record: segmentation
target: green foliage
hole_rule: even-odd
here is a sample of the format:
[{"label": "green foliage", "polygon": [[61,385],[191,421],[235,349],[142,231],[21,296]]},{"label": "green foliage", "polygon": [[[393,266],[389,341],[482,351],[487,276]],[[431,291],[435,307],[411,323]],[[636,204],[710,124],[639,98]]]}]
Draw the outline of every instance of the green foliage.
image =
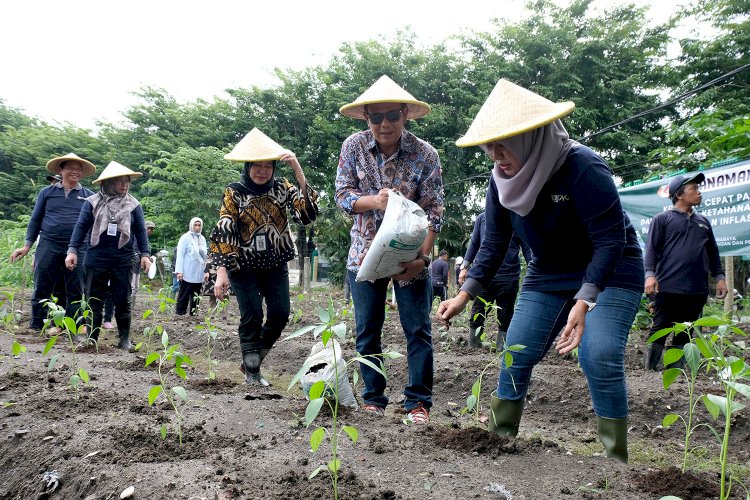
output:
[{"label": "green foliage", "polygon": [[[672,328],[666,328],[654,333],[649,339],[650,342],[674,332],[680,332],[692,329],[693,339],[681,349],[670,349],[665,353],[664,362],[665,366],[675,362],[684,356],[686,368],[669,368],[663,372],[663,382],[665,389],[669,388],[680,375],[684,376],[688,383],[689,404],[687,418],[675,413],[670,413],[664,417],[663,426],[670,426],[679,419],[683,421],[686,429],[683,463],[683,473],[686,469],[690,451],[690,438],[697,428],[704,426],[715,436],[720,446],[719,461],[721,465],[720,496],[722,500],[730,497],[732,480],[744,485],[738,478],[727,478],[729,439],[733,415],[745,408],[745,405],[735,400],[738,394],[750,400],[750,366],[747,362],[748,351],[744,344],[734,343],[732,338],[736,336],[746,336],[744,331],[733,325],[732,320],[716,317],[703,317],[692,323],[678,323]],[[724,391],[724,396],[710,393],[697,397],[694,392],[697,373],[703,369],[713,374]],[[702,402],[714,421],[723,415],[724,419],[723,435],[709,423],[693,425],[693,414],[698,402]],[[708,333],[704,333],[701,328],[713,329]]]},{"label": "green foliage", "polygon": [[[81,340],[86,338],[88,331],[87,321],[91,318],[92,312],[85,297],[79,302],[80,306],[77,317],[68,316],[65,309],[57,304],[57,300],[54,296],[52,299],[41,301],[48,311],[48,316],[44,323],[42,333],[52,328],[56,328],[60,333],[51,336],[45,345],[42,353],[45,357],[56,344],[61,336],[67,341],[72,357],[72,372],[69,378],[69,384],[74,390],[76,400],[78,397],[80,384],[89,384],[90,377],[86,369],[79,364],[77,353]],[[51,356],[47,370],[51,371],[57,362],[58,354]],[[86,342],[94,342],[92,339]]]},{"label": "green foliage", "polygon": [[[332,343],[333,358],[331,362],[334,367],[334,381],[320,380],[314,383],[309,390],[309,401],[305,413],[305,425],[309,428],[315,420],[324,404],[328,404],[333,418],[330,430],[322,426],[315,429],[310,436],[310,445],[313,452],[317,453],[326,436],[331,440],[331,459],[326,463],[317,467],[308,478],[313,478],[326,469],[331,476],[334,498],[338,500],[338,479],[341,462],[338,458],[338,449],[339,439],[343,433],[356,445],[359,438],[359,432],[355,427],[344,425],[339,427],[338,421],[339,413],[339,365],[337,357],[341,354],[339,341],[343,343],[346,339],[346,324],[338,322],[350,313],[347,308],[337,311],[334,307],[333,302],[330,298],[327,308],[319,308],[320,324],[305,326],[283,339],[290,340],[312,331],[315,338],[320,335],[323,345],[327,346]],[[403,356],[396,352],[387,352],[372,356],[362,356],[358,354],[345,362],[344,370],[354,362],[363,363],[385,376],[385,370],[380,359],[397,359]],[[311,368],[311,363],[318,362],[307,360],[293,378],[288,388],[293,388]]]},{"label": "green foliage", "polygon": [[[146,367],[157,361],[159,384],[151,387],[147,395],[148,403],[151,407],[162,394],[175,412],[175,421],[174,426],[178,435],[180,448],[182,445],[182,427],[183,417],[181,409],[188,401],[187,391],[180,385],[169,386],[168,376],[171,371],[183,380],[187,380],[187,374],[185,370],[185,365],[193,365],[191,358],[179,351],[179,344],[170,345],[167,332],[163,331],[161,337],[162,351],[154,351],[148,354],[145,361]],[[160,434],[163,440],[167,438],[167,428],[165,424],[160,427]]]},{"label": "green foliage", "polygon": [[218,335],[222,331],[213,324],[211,319],[214,315],[222,312],[227,306],[229,302],[229,298],[226,298],[221,301],[212,309],[207,312],[202,323],[195,328],[198,330],[203,330],[206,337],[206,350],[208,369],[207,378],[210,382],[216,379],[216,374],[212,369],[217,362],[212,359],[212,354]]}]

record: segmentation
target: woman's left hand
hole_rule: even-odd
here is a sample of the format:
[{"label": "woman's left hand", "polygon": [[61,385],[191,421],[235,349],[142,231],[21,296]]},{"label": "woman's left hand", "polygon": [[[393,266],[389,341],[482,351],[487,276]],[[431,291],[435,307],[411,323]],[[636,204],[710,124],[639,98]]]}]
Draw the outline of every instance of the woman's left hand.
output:
[{"label": "woman's left hand", "polygon": [[392,278],[398,280],[403,281],[407,281],[419,274],[422,270],[426,268],[425,260],[421,259],[416,259],[410,262],[404,262],[400,263],[404,270],[402,273],[392,276]]},{"label": "woman's left hand", "polygon": [[585,316],[588,311],[588,305],[582,300],[577,300],[570,312],[568,317],[568,321],[561,333],[560,338],[556,344],[555,348],[557,349],[559,354],[565,354],[573,350],[580,344],[585,325]]}]

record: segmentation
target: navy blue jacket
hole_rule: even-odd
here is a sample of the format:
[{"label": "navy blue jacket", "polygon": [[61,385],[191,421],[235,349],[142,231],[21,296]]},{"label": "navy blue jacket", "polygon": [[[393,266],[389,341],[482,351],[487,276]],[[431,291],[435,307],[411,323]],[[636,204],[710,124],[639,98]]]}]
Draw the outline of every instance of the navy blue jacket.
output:
[{"label": "navy blue jacket", "polygon": [[432,286],[447,286],[448,282],[449,266],[447,261],[443,259],[439,258],[432,262],[430,267]]},{"label": "navy blue jacket", "polygon": [[717,244],[708,219],[695,211],[690,215],[675,209],[658,213],[651,221],[645,255],[645,266],[646,276],[656,276],[660,292],[687,294],[708,294],[707,276],[709,272],[717,279],[724,279],[724,273]]},{"label": "navy blue jacket", "polygon": [[94,195],[92,191],[80,185],[70,191],[66,197],[62,183],[58,183],[44,188],[38,195],[27,229],[25,240],[25,245],[32,246],[39,236],[63,244],[68,244],[81,210],[87,197]]},{"label": "navy blue jacket", "polygon": [[[141,257],[150,255],[150,251],[143,212],[140,204],[131,211],[131,236],[129,240],[122,248],[118,248],[120,230],[113,236],[108,236],[105,231],[100,236],[99,243],[95,246],[89,246],[83,263],[84,267],[120,269],[131,268],[135,251],[136,240]],[[77,252],[78,248],[89,241],[88,235],[93,225],[94,218],[91,204],[87,201],[82,208],[69,243],[69,252]]]},{"label": "navy blue jacket", "polygon": [[538,196],[534,207],[528,215],[521,216],[500,205],[496,183],[490,182],[486,202],[486,235],[462,289],[474,297],[493,278],[502,261],[498,256],[505,256],[514,232],[530,247],[532,255],[523,284],[524,289],[542,291],[578,291],[574,298],[596,302],[597,294],[608,286],[636,290],[643,290],[644,279],[642,253],[633,227],[621,206],[619,196],[606,163],[588,147],[577,145],[570,150],[564,163],[543,187]]}]

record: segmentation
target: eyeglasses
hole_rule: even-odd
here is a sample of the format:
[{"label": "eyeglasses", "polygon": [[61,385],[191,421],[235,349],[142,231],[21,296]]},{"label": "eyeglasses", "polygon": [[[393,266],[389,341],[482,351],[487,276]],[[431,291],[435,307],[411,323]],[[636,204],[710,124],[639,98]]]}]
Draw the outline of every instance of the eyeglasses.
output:
[{"label": "eyeglasses", "polygon": [[402,109],[398,110],[391,110],[384,113],[366,113],[365,115],[370,122],[374,125],[378,125],[382,123],[386,119],[392,123],[396,123],[401,119]]}]

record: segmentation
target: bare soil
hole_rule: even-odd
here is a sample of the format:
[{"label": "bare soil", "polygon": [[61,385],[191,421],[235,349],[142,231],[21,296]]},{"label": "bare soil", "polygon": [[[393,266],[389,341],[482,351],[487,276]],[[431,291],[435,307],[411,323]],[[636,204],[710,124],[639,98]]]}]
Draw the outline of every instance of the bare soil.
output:
[{"label": "bare soil", "polygon": [[[279,341],[264,362],[263,373],[273,384],[271,388],[246,387],[240,367],[236,302],[231,303],[228,321],[215,318],[220,331],[213,353],[217,381],[207,381],[206,334],[197,327],[204,317],[176,317],[167,312],[142,321],[142,312],[157,305],[146,292],[138,295],[132,331],[139,332],[158,321],[194,361],[186,382],[173,376],[169,381],[186,387],[190,401],[184,408],[183,442],[181,447],[174,429],[175,414],[162,396],[150,407],[146,395],[158,379],[155,366],[144,367],[148,346],[133,355],[116,349],[116,329],[104,333],[99,349],[78,350],[77,359],[92,377],[77,393],[67,384],[74,365],[73,354],[67,346],[56,346],[48,356],[42,356],[45,340],[20,327],[12,331],[27,350],[18,360],[6,355],[0,362],[0,499],[111,499],[133,485],[135,498],[220,499],[303,499],[334,498],[330,476],[324,472],[309,480],[310,473],[331,458],[327,440],[314,455],[308,441],[314,426],[332,427],[331,411],[324,411],[310,429],[304,428],[305,396],[300,387],[286,388],[316,342],[311,333],[288,341]],[[435,368],[434,404],[429,425],[416,427],[403,424],[402,393],[406,375],[406,358],[392,360],[388,367],[390,404],[384,418],[342,407],[338,423],[357,427],[360,438],[356,447],[345,437],[340,440],[339,455],[342,464],[338,487],[341,499],[492,499],[593,498],[646,499],[672,495],[687,499],[718,498],[717,445],[707,429],[699,430],[692,443],[700,446],[687,474],[681,474],[684,429],[678,425],[665,429],[660,425],[665,413],[687,413],[687,389],[683,381],[664,391],[659,373],[642,370],[644,332],[633,332],[626,355],[630,400],[629,465],[603,457],[585,378],[575,360],[551,352],[535,370],[519,434],[515,440],[486,433],[486,403],[496,382],[497,367],[488,368],[483,380],[481,414],[461,413],[476,377],[496,358],[488,349],[472,350],[465,346],[466,317],[446,333],[434,324]],[[287,327],[284,336],[318,321],[318,309],[332,299],[337,308],[343,301],[340,290],[320,288],[292,297],[294,314],[302,318]],[[734,419],[730,444],[730,461],[744,483],[750,483],[750,426],[747,409]],[[382,338],[386,349],[407,352],[396,310],[389,310]],[[700,376],[698,392],[721,392],[708,376]],[[0,338],[0,351],[10,353],[13,338],[7,330]],[[134,340],[160,346],[158,339],[147,339],[136,332]],[[695,413],[700,421],[711,421],[701,404]],[[347,356],[355,354],[351,339],[343,345]],[[47,366],[52,353],[60,357],[51,372]],[[735,483],[735,498],[744,498],[745,491]],[[163,441],[158,430],[167,423],[168,435]],[[721,423],[711,422],[722,432]]]}]

